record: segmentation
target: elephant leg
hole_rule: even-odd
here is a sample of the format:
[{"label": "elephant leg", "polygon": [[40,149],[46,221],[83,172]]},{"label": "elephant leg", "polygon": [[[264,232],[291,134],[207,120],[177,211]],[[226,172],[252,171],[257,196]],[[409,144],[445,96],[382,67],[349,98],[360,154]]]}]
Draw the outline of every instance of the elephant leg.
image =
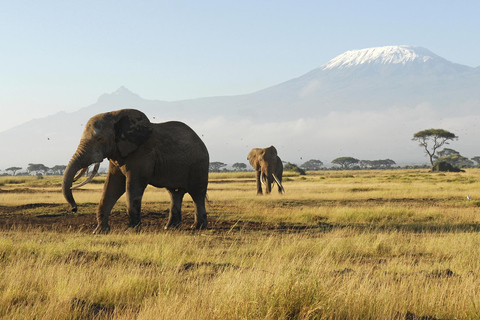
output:
[{"label": "elephant leg", "polygon": [[263,194],[262,190],[261,175],[261,171],[256,171],[256,175],[257,191],[257,195],[261,195]]},{"label": "elephant leg", "polygon": [[114,166],[110,165],[109,173],[106,180],[104,187],[103,192],[97,211],[97,219],[98,223],[97,227],[93,233],[108,233],[110,229],[108,222],[109,216],[111,211],[113,207],[117,201],[125,192],[125,187],[126,179],[124,175]]},{"label": "elephant leg", "polygon": [[183,198],[186,191],[180,189],[167,188],[171,198],[171,204],[169,214],[169,218],[167,223],[165,229],[173,228],[177,228],[181,226],[182,220],[181,210]]},{"label": "elephant leg", "polygon": [[265,192],[266,194],[270,194],[271,192],[271,190],[272,184],[269,180],[266,184]]},{"label": "elephant leg", "polygon": [[282,185],[277,184],[278,189],[278,193],[282,194],[283,192],[284,194],[284,191],[281,186]]},{"label": "elephant leg", "polygon": [[191,228],[198,229],[207,229],[208,225],[206,208],[205,207],[206,192],[202,192],[202,193],[195,194],[191,194],[193,200],[195,205],[195,219],[194,224]]},{"label": "elephant leg", "polygon": [[144,191],[147,185],[147,183],[130,178],[131,179],[127,179],[127,187],[126,194],[127,210],[129,218],[129,223],[128,227],[139,231],[141,227],[141,204],[143,196]]},{"label": "elephant leg", "polygon": [[270,174],[269,176],[268,174],[265,182],[265,194],[270,194],[272,189],[272,187],[273,179],[270,178]]}]

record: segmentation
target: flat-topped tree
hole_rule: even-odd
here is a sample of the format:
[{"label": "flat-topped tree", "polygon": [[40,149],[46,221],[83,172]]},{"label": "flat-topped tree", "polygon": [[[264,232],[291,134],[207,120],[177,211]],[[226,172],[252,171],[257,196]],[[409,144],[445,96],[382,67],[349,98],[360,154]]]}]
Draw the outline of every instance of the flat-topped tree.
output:
[{"label": "flat-topped tree", "polygon": [[237,171],[243,171],[247,169],[247,165],[244,163],[237,163],[239,162],[232,164],[232,168],[236,170]]},{"label": "flat-topped tree", "polygon": [[10,167],[4,170],[7,171],[12,171],[14,176],[16,175],[16,171],[18,171],[22,169],[22,167]]},{"label": "flat-topped tree", "polygon": [[220,172],[221,168],[226,167],[227,165],[227,164],[220,162],[210,162],[209,165],[209,171],[212,172]]},{"label": "flat-topped tree", "polygon": [[351,157],[340,157],[331,161],[331,163],[340,165],[342,167],[340,168],[346,169],[354,165],[355,164],[359,163],[359,160],[355,158]]},{"label": "flat-topped tree", "polygon": [[323,162],[319,160],[315,159],[312,159],[307,161],[301,165],[299,166],[305,170],[316,171],[316,170],[320,170],[323,165]]},{"label": "flat-topped tree", "polygon": [[420,146],[424,147],[425,152],[429,157],[432,168],[434,167],[433,158],[438,148],[442,147],[444,145],[449,143],[447,141],[459,139],[455,134],[443,129],[427,129],[418,132],[414,134],[413,141],[418,141]]},{"label": "flat-topped tree", "polygon": [[474,156],[476,157],[472,157],[471,160],[475,161],[479,166],[480,164],[480,156]]},{"label": "flat-topped tree", "polygon": [[27,171],[30,172],[34,172],[43,174],[47,172],[49,169],[49,168],[42,164],[37,164],[29,163],[28,168],[27,166]]}]

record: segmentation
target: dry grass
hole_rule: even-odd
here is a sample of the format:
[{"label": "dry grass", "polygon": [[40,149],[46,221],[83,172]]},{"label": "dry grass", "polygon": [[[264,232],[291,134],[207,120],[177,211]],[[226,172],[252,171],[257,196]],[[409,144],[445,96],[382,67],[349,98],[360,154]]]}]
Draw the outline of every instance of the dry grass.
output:
[{"label": "dry grass", "polygon": [[[213,220],[239,224],[240,228],[227,230],[148,232],[129,234],[117,231],[105,236],[95,236],[79,231],[40,232],[36,229],[6,230],[0,235],[0,317],[7,319],[105,319],[422,319],[478,319],[480,315],[480,239],[478,235],[480,210],[480,170],[473,169],[461,174],[434,174],[419,170],[323,172],[301,176],[290,175],[285,180],[286,195],[256,196],[253,173],[210,175],[208,213]],[[64,203],[59,191],[60,179],[49,178],[10,183],[0,180],[0,203],[9,207],[35,203]],[[75,194],[81,209],[94,211],[94,205],[84,204],[98,202],[102,184],[93,184]],[[165,190],[147,188],[144,200],[145,208],[167,208],[169,199]],[[246,221],[274,227],[254,230],[244,227]],[[16,214],[28,214],[20,209]]]}]

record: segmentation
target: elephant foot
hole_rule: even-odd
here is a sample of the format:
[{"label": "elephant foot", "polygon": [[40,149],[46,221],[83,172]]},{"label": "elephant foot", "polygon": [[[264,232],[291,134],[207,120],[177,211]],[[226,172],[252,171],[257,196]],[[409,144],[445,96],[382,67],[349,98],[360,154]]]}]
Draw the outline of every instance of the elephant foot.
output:
[{"label": "elephant foot", "polygon": [[98,225],[94,231],[93,230],[93,234],[106,234],[110,232],[110,228],[109,225]]},{"label": "elephant foot", "polygon": [[172,229],[179,229],[181,227],[182,223],[181,221],[177,222],[173,222],[169,221],[165,226],[164,228],[165,230]]},{"label": "elephant foot", "polygon": [[134,225],[129,225],[125,231],[125,233],[137,233],[141,232],[141,223],[138,223]]},{"label": "elephant foot", "polygon": [[202,222],[196,222],[196,223],[192,225],[191,229],[200,230],[204,230],[208,228],[208,222],[206,221]]}]

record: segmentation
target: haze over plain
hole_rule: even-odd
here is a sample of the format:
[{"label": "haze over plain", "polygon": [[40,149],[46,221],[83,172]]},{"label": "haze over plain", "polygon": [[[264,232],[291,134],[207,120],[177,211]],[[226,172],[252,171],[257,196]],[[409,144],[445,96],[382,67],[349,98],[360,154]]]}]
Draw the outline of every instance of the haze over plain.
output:
[{"label": "haze over plain", "polygon": [[[253,93],[301,76],[348,50],[390,45],[419,45],[452,62],[471,67],[478,66],[479,42],[474,40],[480,23],[476,17],[480,4],[470,1],[454,4],[447,2],[404,2],[402,6],[374,1],[333,3],[321,2],[283,2],[269,3],[245,2],[237,4],[210,2],[195,3],[181,2],[169,3],[148,1],[141,4],[122,2],[85,2],[81,4],[46,2],[40,3],[8,3],[1,13],[4,44],[1,52],[3,68],[0,78],[2,84],[0,132],[35,118],[40,118],[63,111],[74,112],[92,104],[105,92],[115,92],[122,86],[148,100],[172,101],[197,98]],[[467,136],[476,135],[475,113],[471,111],[447,117],[432,104],[416,104],[412,113],[394,109],[368,111],[352,104],[355,110],[337,111],[316,118],[299,116],[278,122],[268,120],[268,125],[256,124],[257,130],[248,130],[259,145],[284,143],[297,146],[284,151],[286,160],[299,163],[306,158],[317,158],[328,162],[332,156],[350,155],[366,159],[391,158],[398,162],[403,162],[402,155],[385,151],[382,143],[393,143],[388,138],[374,133],[369,121],[402,133],[400,138],[408,140],[406,145],[400,145],[411,158],[404,161],[425,161],[418,147],[409,140],[415,131],[431,127],[442,127],[457,133],[461,139],[450,146],[468,157],[476,156],[475,141],[468,141]],[[212,152],[228,142],[231,146],[245,127],[245,123],[224,121],[221,113],[193,126],[210,136],[221,136],[230,141],[210,141]],[[52,165],[62,162],[64,155],[54,148],[50,152],[58,152],[58,162],[40,157],[28,161]],[[304,142],[314,138],[325,142],[314,149]],[[220,155],[211,159],[229,163],[244,160],[222,159]],[[278,142],[270,137],[278,137],[277,131],[289,134]],[[71,148],[76,148],[78,137]]]}]

